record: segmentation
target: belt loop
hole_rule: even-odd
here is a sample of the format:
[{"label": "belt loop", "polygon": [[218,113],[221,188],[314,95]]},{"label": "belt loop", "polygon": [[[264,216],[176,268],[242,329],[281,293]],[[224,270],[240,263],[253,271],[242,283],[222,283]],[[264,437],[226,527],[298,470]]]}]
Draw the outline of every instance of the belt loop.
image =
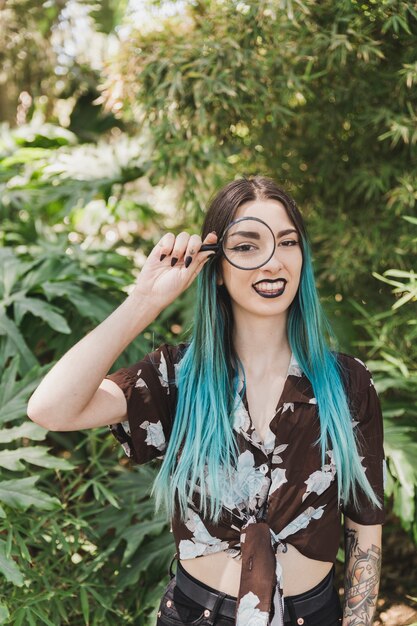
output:
[{"label": "belt loop", "polygon": [[169,566],[168,573],[171,579],[172,581],[172,579],[175,575],[172,570],[172,566],[175,560],[178,557],[178,553],[175,553],[171,561]]},{"label": "belt loop", "polygon": [[291,621],[290,623],[295,625],[296,623],[297,625],[297,613],[294,607],[294,605],[291,599],[290,598],[286,598],[286,604],[288,608],[288,613]]},{"label": "belt loop", "polygon": [[215,622],[218,612],[223,601],[226,595],[225,593],[219,591],[214,605],[212,611],[211,609],[210,615],[207,621],[208,624],[213,625],[215,624]]}]

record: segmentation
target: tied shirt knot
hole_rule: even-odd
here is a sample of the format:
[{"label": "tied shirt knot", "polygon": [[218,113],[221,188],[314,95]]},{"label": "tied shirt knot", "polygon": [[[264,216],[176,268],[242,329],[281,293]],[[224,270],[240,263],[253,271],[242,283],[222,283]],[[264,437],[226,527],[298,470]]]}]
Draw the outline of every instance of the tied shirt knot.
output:
[{"label": "tied shirt knot", "polygon": [[241,537],[242,566],[239,593],[237,600],[236,626],[244,626],[248,624],[255,626],[284,626],[284,611],[281,584],[282,580],[282,571],[281,566],[276,557],[277,553],[286,551],[286,545],[275,535],[266,521],[258,521],[252,516],[242,528]]}]

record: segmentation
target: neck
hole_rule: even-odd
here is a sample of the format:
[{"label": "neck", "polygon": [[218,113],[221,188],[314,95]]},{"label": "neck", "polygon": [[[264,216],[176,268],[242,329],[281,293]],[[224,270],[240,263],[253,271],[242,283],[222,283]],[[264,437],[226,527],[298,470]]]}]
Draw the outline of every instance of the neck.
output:
[{"label": "neck", "polygon": [[287,335],[287,319],[285,315],[279,317],[262,319],[245,316],[244,322],[239,320],[239,315],[234,315],[233,344],[236,352],[242,362],[247,374],[253,373],[257,378],[261,378],[279,370],[287,370],[291,354],[291,350]]}]

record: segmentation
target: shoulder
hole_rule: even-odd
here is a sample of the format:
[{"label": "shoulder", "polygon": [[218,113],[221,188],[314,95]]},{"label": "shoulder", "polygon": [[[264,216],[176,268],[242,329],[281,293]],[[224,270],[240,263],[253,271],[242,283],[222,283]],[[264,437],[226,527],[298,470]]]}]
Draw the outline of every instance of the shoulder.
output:
[{"label": "shoulder", "polygon": [[163,343],[159,346],[153,354],[162,355],[172,364],[178,364],[183,357],[189,345],[189,342],[182,342],[178,344]]},{"label": "shoulder", "polygon": [[181,361],[190,343],[183,342],[178,344],[164,343],[159,346],[154,350],[146,355],[141,363],[146,371],[151,375],[155,376],[155,373],[164,385],[176,386],[177,382],[178,370]]},{"label": "shoulder", "polygon": [[366,392],[370,387],[374,387],[374,382],[372,378],[372,374],[367,365],[359,358],[350,354],[339,352],[335,352],[335,355],[339,364],[341,372],[348,386],[349,390],[353,393],[359,393]]}]

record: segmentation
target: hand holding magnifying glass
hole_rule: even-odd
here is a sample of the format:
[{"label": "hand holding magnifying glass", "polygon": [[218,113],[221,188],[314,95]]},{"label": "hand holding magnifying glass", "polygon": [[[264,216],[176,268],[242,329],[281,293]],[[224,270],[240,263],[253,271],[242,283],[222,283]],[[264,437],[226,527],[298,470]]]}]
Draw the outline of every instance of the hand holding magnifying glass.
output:
[{"label": "hand holding magnifying glass", "polygon": [[229,224],[219,242],[215,244],[203,244],[199,251],[207,251],[211,250],[222,253],[228,262],[239,269],[250,270],[259,268],[266,264],[273,255],[275,251],[276,244],[274,234],[270,227],[259,218],[249,217],[244,217],[233,221]]},{"label": "hand holding magnifying glass", "polygon": [[[180,295],[194,280],[210,257],[215,257],[219,254],[224,255],[225,259],[238,269],[251,270],[259,268],[266,264],[274,254],[276,247],[274,234],[270,227],[259,218],[251,217],[244,217],[233,221],[227,227],[219,241],[215,243],[202,243],[200,237],[183,232],[176,236],[172,233],[167,233],[153,249],[145,263],[136,282],[134,292],[143,300],[151,301],[153,306],[157,306],[162,310]],[[193,247],[191,241],[194,236],[196,243],[195,249],[202,253],[212,251],[216,253],[208,256],[197,254],[193,264],[186,264],[182,259],[186,260],[187,252],[191,255]],[[211,233],[205,238],[212,241],[215,236]],[[182,261],[177,264],[178,257]]]}]

